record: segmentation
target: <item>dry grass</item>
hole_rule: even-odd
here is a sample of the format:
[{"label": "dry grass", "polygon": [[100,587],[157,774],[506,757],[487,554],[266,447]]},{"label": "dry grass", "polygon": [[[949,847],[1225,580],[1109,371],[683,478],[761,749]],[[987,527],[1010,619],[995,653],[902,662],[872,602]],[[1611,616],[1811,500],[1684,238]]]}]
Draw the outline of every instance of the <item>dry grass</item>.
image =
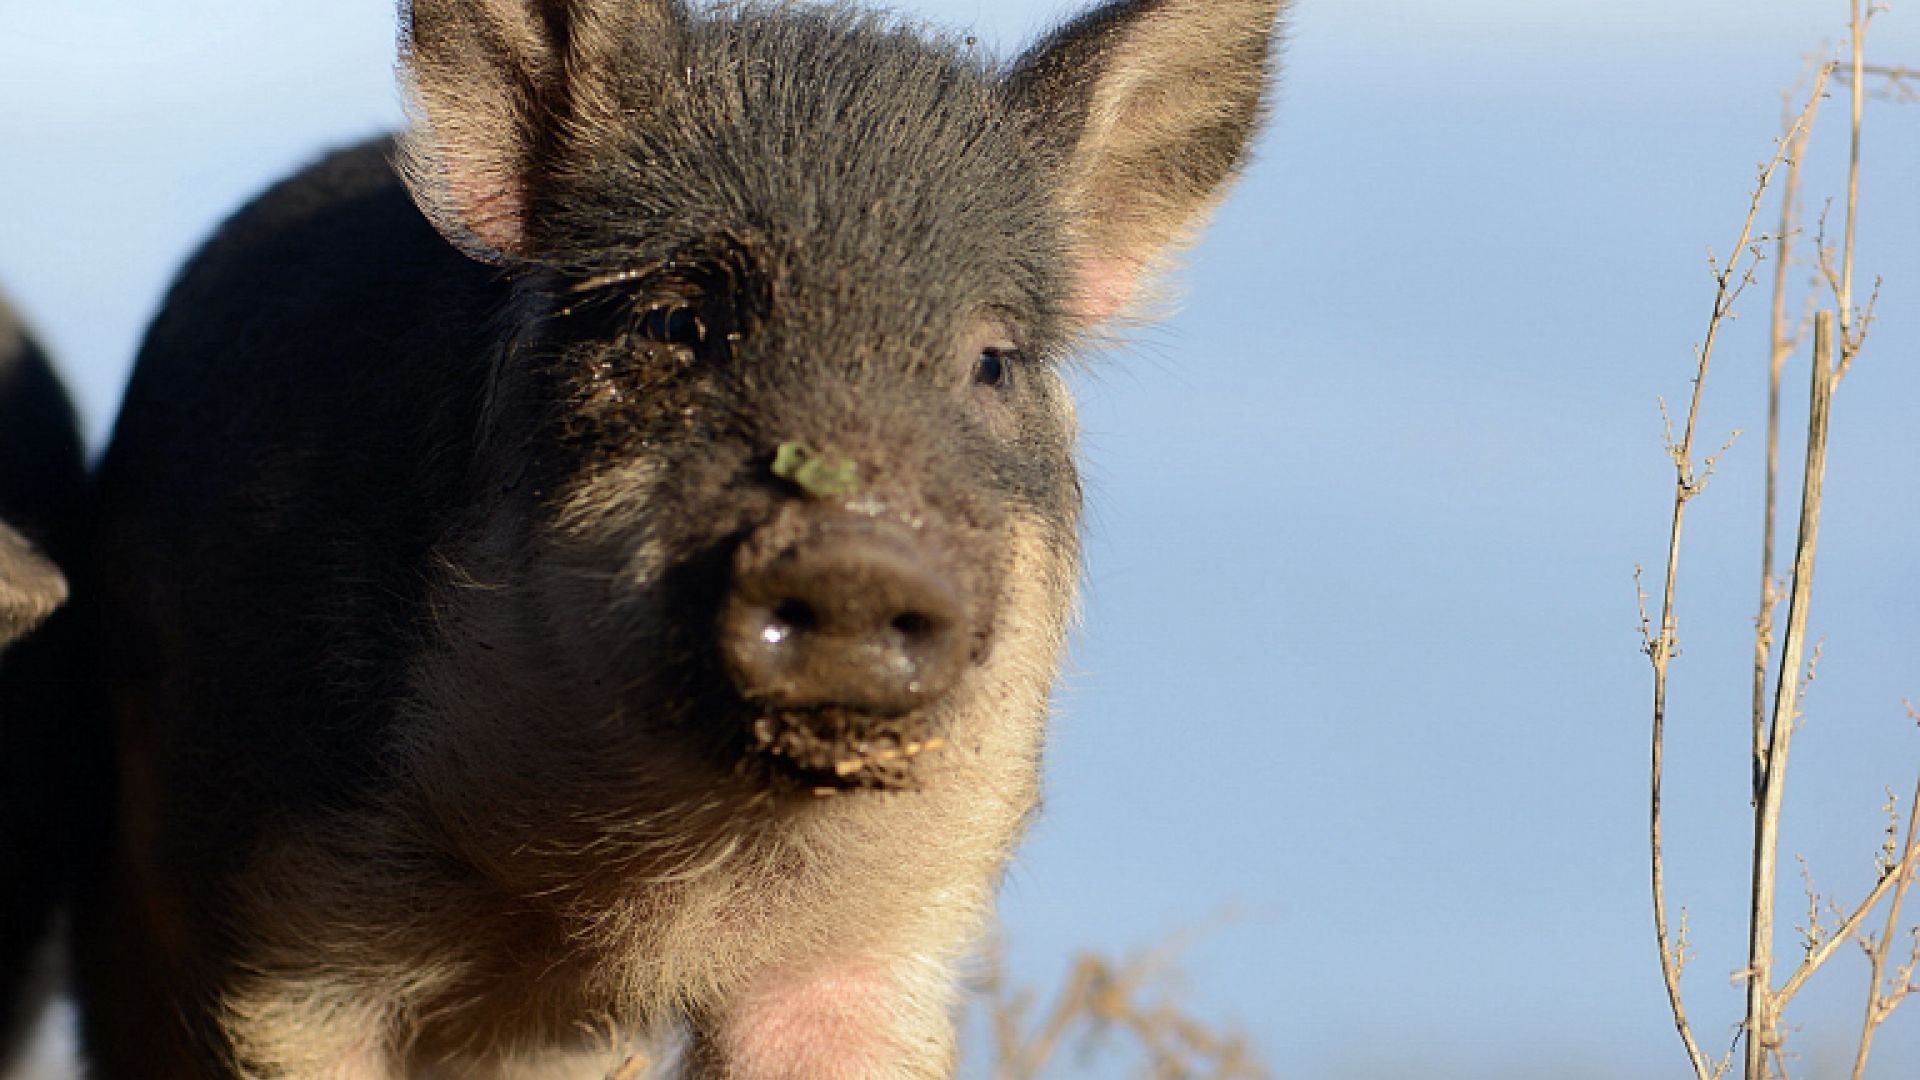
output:
[{"label": "dry grass", "polygon": [[994,1080],[1034,1080],[1047,1075],[1071,1047],[1085,1056],[1112,1051],[1141,1061],[1136,1075],[1153,1080],[1266,1080],[1271,1076],[1245,1037],[1194,1017],[1181,1006],[1172,986],[1176,944],[1116,961],[1087,951],[1073,958],[1068,975],[1050,1000],[1042,1003],[1033,991],[1008,985],[999,948],[992,949],[977,1001],[991,1027]]}]

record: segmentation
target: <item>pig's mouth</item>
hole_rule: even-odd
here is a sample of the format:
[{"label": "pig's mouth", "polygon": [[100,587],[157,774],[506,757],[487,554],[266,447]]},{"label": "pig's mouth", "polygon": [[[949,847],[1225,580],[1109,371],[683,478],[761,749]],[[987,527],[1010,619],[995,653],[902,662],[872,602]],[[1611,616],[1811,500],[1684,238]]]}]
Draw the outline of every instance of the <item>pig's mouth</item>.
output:
[{"label": "pig's mouth", "polygon": [[920,714],[883,715],[837,706],[796,709],[777,709],[761,712],[750,725],[751,758],[785,781],[820,797],[854,790],[903,791],[918,788],[915,771],[917,761],[944,748],[945,738],[927,734],[927,719]]}]

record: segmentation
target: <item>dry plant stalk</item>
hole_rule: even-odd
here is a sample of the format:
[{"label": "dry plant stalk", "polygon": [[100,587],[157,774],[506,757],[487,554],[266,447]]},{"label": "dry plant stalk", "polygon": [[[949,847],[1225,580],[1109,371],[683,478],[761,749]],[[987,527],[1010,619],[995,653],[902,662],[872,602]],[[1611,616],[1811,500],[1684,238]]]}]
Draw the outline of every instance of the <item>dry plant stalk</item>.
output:
[{"label": "dry plant stalk", "polygon": [[1036,1016],[1034,993],[1008,987],[998,947],[992,951],[980,998],[992,1026],[995,1053],[993,1073],[996,1080],[1038,1080],[1076,1035],[1083,1049],[1129,1041],[1147,1056],[1144,1077],[1161,1080],[1267,1080],[1271,1076],[1242,1035],[1215,1029],[1191,1017],[1155,989],[1163,984],[1170,961],[1167,948],[1116,962],[1086,951],[1076,956],[1070,974],[1050,1005]]},{"label": "dry plant stalk", "polygon": [[1816,318],[1806,462],[1798,540],[1789,599],[1789,610],[1756,808],[1749,952],[1746,1073],[1750,1080],[1765,1080],[1767,1055],[1778,1056],[1782,1040],[1777,1019],[1784,1004],[1772,990],[1775,891],[1777,879],[1778,833],[1791,739],[1800,706],[1800,689],[1823,492],[1831,403],[1839,375],[1833,363],[1835,330],[1832,313],[1822,311]]},{"label": "dry plant stalk", "polygon": [[1700,468],[1695,466],[1694,447],[1704,389],[1720,332],[1746,288],[1753,283],[1763,251],[1753,240],[1755,224],[1775,174],[1811,126],[1833,68],[1825,64],[1817,74],[1808,101],[1761,171],[1737,240],[1725,265],[1713,264],[1716,292],[1706,335],[1698,351],[1692,399],[1681,438],[1675,440],[1669,415],[1667,449],[1676,469],[1676,483],[1659,630],[1655,635],[1645,609],[1646,590],[1640,589],[1643,644],[1655,672],[1650,791],[1650,836],[1654,921],[1662,971],[1676,1025],[1698,1080],[1716,1080],[1728,1070],[1728,1063],[1711,1061],[1699,1046],[1686,1013],[1680,987],[1686,956],[1684,944],[1670,936],[1662,839],[1662,783],[1664,772],[1664,736],[1669,666],[1678,649],[1675,608],[1679,555],[1688,503],[1704,491],[1717,463],[1717,455],[1707,457]]},{"label": "dry plant stalk", "polygon": [[[1920,962],[1920,928],[1915,929],[1912,953],[1887,980],[1891,943],[1898,935],[1904,898],[1920,863],[1920,785],[1908,806],[1905,843],[1901,844],[1898,807],[1890,798],[1888,838],[1881,851],[1879,880],[1868,896],[1831,932],[1821,923],[1819,898],[1808,875],[1808,914],[1801,961],[1778,991],[1773,986],[1778,841],[1791,739],[1819,649],[1808,660],[1807,636],[1833,395],[1865,342],[1879,289],[1863,308],[1854,303],[1854,262],[1866,81],[1876,75],[1887,80],[1889,95],[1905,92],[1912,68],[1869,68],[1863,58],[1867,25],[1877,9],[1852,1],[1850,62],[1830,61],[1819,66],[1805,105],[1791,120],[1772,160],[1761,172],[1736,251],[1725,267],[1714,264],[1717,289],[1707,337],[1699,351],[1692,403],[1682,438],[1674,440],[1669,419],[1668,449],[1678,475],[1659,634],[1653,632],[1641,590],[1642,635],[1655,672],[1650,825],[1655,927],[1664,979],[1674,1019],[1697,1080],[1717,1080],[1732,1070],[1733,1057],[1712,1061],[1699,1049],[1679,989],[1687,958],[1684,916],[1678,939],[1669,939],[1661,839],[1661,793],[1668,666],[1678,652],[1673,609],[1685,505],[1703,490],[1714,469],[1715,457],[1695,471],[1693,445],[1701,397],[1719,330],[1765,256],[1758,242],[1748,246],[1756,216],[1780,165],[1787,164],[1776,253],[1769,366],[1770,382],[1762,582],[1755,634],[1751,713],[1754,833],[1748,966],[1737,976],[1747,981],[1743,1069],[1745,1080],[1786,1077],[1782,1013],[1805,983],[1847,940],[1859,939],[1872,967],[1872,983],[1853,1073],[1856,1080],[1863,1074],[1876,1030],[1914,989]],[[1777,501],[1780,387],[1785,361],[1797,348],[1797,334],[1789,333],[1785,297],[1802,159],[1827,83],[1836,76],[1850,85],[1852,122],[1844,241],[1837,255],[1822,236],[1817,248],[1819,268],[1838,310],[1816,315],[1802,503],[1790,586],[1783,595],[1773,574]],[[1776,606],[1783,597],[1789,606],[1777,670],[1771,666]],[[1884,931],[1877,937],[1861,932],[1866,920],[1890,894]],[[1766,695],[1769,673],[1775,673],[1771,703]]]}]

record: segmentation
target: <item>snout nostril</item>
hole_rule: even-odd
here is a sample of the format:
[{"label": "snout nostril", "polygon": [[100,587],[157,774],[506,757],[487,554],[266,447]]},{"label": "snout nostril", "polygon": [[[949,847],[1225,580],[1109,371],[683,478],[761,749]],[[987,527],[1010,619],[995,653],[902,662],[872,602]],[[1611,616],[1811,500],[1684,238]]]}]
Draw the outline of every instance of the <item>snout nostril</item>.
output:
[{"label": "snout nostril", "polygon": [[775,607],[773,613],[774,624],[786,632],[805,632],[817,629],[819,625],[819,617],[814,607],[804,600],[790,598],[781,601]]},{"label": "snout nostril", "polygon": [[910,612],[896,616],[891,622],[891,628],[905,638],[911,640],[924,638],[934,633],[936,624],[933,619],[923,613]]}]

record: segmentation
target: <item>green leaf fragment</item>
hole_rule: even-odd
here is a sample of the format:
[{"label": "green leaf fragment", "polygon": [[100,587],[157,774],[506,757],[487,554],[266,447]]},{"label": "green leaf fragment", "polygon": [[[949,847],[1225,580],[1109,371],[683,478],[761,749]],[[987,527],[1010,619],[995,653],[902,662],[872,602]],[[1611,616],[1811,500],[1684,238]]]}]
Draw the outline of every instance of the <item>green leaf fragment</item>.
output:
[{"label": "green leaf fragment", "polygon": [[772,468],[774,475],[798,486],[808,495],[817,498],[847,497],[856,494],[860,488],[857,463],[850,459],[814,452],[803,443],[789,442],[778,446]]}]

